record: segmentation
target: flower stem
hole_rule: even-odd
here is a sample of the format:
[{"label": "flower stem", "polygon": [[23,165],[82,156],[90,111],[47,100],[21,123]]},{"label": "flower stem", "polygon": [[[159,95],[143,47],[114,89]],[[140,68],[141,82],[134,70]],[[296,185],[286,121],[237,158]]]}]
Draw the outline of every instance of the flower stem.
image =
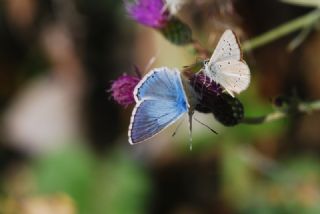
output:
[{"label": "flower stem", "polygon": [[284,118],[287,115],[284,112],[276,111],[267,115],[258,117],[248,117],[244,118],[241,122],[243,124],[253,125],[257,124],[261,124],[265,123],[270,122]]},{"label": "flower stem", "polygon": [[[289,114],[285,112],[279,111],[275,111],[271,113],[264,116],[256,117],[248,117],[244,118],[241,122],[243,124],[253,125],[257,124],[261,124],[274,121],[287,117]],[[300,103],[297,108],[298,112],[301,113],[306,114],[311,113],[315,111],[319,111],[320,109],[320,100],[308,103]]]},{"label": "flower stem", "polygon": [[305,112],[307,113],[311,112],[315,110],[319,110],[320,108],[320,101],[315,101],[311,103],[302,103],[298,106],[298,110],[301,112]]},{"label": "flower stem", "polygon": [[286,35],[295,31],[309,26],[313,24],[320,19],[320,9],[315,9],[309,13],[277,27],[259,36],[249,40],[243,43],[242,49],[246,52],[257,48],[267,44]]}]

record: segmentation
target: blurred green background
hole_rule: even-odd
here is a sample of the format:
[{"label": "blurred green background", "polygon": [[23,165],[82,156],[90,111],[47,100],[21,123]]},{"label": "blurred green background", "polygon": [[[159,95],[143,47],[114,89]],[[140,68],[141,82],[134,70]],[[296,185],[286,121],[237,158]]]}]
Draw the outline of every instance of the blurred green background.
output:
[{"label": "blurred green background", "polygon": [[[127,131],[132,107],[123,108],[115,103],[107,92],[113,80],[123,73],[134,74],[134,64],[146,73],[146,66],[152,57],[157,57],[152,67],[163,66],[182,68],[195,62],[197,58],[190,46],[178,47],[169,43],[156,31],[133,22],[125,13],[122,0],[2,0],[0,6],[0,214],[74,214],[130,214],[155,213],[190,214],[213,213],[277,213],[320,213],[320,114],[298,115],[269,123],[257,125],[238,125],[227,129],[215,121],[212,115],[196,114],[199,119],[215,129],[219,134],[215,135],[203,126],[195,124],[193,136],[193,151],[189,151],[189,139],[186,121],[182,126],[175,137],[170,137],[176,126],[171,127],[148,142],[133,146],[128,144]],[[273,112],[272,99],[280,95],[297,97],[304,101],[320,99],[320,34],[313,30],[298,48],[288,51],[288,45],[298,34],[294,33],[258,49],[246,53],[245,58],[251,69],[253,79],[249,89],[238,96],[245,108],[245,115],[254,117]],[[179,17],[191,26],[194,36],[208,49],[212,51],[223,29],[232,28],[244,41],[309,12],[312,8],[285,4],[277,0],[262,1],[248,0],[193,0],[184,6]]]}]

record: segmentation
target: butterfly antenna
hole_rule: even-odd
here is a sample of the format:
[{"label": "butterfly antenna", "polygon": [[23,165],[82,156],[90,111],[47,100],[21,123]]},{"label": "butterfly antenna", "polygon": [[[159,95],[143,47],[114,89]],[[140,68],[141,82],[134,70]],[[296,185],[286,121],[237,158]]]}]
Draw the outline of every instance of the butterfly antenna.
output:
[{"label": "butterfly antenna", "polygon": [[218,134],[218,133],[207,125],[198,120],[198,119],[194,117],[195,121],[196,121],[202,125],[206,127],[213,132],[213,133]]},{"label": "butterfly antenna", "polygon": [[177,126],[175,130],[172,135],[173,138],[175,136],[183,121],[182,119]]},{"label": "butterfly antenna", "polygon": [[146,66],[144,70],[144,73],[146,73],[154,63],[159,55],[160,51],[160,48],[155,54],[153,57],[151,57]]},{"label": "butterfly antenna", "polygon": [[190,111],[188,117],[189,115],[189,130],[190,142],[190,146],[189,147],[191,152],[192,150],[192,117],[193,113],[194,112]]}]

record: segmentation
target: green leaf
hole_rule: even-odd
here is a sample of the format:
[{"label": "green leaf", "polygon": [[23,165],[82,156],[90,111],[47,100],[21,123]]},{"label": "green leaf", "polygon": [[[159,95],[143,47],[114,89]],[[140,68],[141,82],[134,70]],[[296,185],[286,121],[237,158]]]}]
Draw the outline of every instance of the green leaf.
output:
[{"label": "green leaf", "polygon": [[70,196],[74,201],[79,212],[80,213],[87,213],[88,211],[90,195],[89,194],[91,187],[94,183],[95,168],[96,162],[94,158],[88,149],[74,146],[71,146],[62,150],[52,152],[45,155],[34,160],[34,164],[33,170],[38,192],[42,194],[54,194],[63,192]]},{"label": "green leaf", "polygon": [[143,167],[140,166],[139,162],[132,160],[128,154],[120,150],[116,150],[108,155],[107,159],[102,162],[96,175],[96,184],[92,192],[90,213],[99,214],[111,213],[122,214],[136,214],[145,213],[146,206],[151,188],[151,183],[147,174]]}]

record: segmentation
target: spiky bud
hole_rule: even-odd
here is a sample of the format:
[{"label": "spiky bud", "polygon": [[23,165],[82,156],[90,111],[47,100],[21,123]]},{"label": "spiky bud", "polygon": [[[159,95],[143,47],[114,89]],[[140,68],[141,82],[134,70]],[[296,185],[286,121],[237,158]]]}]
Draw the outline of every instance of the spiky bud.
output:
[{"label": "spiky bud", "polygon": [[159,29],[160,31],[167,40],[176,45],[184,45],[188,44],[192,42],[192,32],[189,26],[184,23],[180,20],[178,18],[172,17],[164,27]]}]

